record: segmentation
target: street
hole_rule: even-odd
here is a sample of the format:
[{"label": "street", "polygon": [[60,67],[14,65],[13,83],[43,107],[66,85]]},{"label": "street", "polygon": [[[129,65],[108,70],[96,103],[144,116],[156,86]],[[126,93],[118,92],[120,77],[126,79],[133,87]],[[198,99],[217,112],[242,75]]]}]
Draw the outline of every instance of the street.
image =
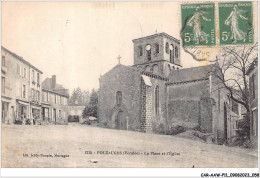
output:
[{"label": "street", "polygon": [[199,168],[257,168],[257,152],[249,149],[235,148],[204,143],[174,136],[147,134],[138,132],[108,129],[76,124],[70,124],[68,125],[41,125],[37,126],[27,125],[2,125],[2,167],[8,168],[13,167],[39,168],[37,167],[54,168],[69,167],[74,168],[103,167],[148,167]]}]

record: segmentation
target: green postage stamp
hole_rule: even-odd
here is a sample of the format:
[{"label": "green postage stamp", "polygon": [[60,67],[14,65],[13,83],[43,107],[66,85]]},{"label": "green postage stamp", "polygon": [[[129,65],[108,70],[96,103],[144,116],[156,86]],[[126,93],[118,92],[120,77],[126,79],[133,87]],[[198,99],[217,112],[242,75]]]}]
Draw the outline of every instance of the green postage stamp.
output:
[{"label": "green postage stamp", "polygon": [[183,44],[183,46],[211,46],[216,44],[215,25],[215,4],[213,3],[209,3],[205,4],[182,4],[181,7],[182,19],[181,17],[182,28],[181,32]]},{"label": "green postage stamp", "polygon": [[219,19],[220,39],[220,43],[221,45],[234,44],[252,44],[253,42],[253,38],[252,7],[252,2],[231,2],[227,3],[219,3]]}]

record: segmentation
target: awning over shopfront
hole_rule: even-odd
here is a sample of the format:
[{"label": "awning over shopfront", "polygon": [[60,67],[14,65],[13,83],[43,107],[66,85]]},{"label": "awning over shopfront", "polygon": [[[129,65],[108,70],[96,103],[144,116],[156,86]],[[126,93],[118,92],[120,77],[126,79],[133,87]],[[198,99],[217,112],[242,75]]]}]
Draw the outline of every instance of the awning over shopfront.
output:
[{"label": "awning over shopfront", "polygon": [[40,108],[41,106],[42,105],[37,102],[30,102],[31,106],[36,108]]},{"label": "awning over shopfront", "polygon": [[41,103],[42,108],[43,107],[50,108],[52,106],[50,104],[46,103]]},{"label": "awning over shopfront", "polygon": [[32,103],[31,101],[30,106],[31,104],[31,108],[36,109],[41,109],[41,105],[37,103]]},{"label": "awning over shopfront", "polygon": [[29,105],[29,102],[21,101],[22,100],[17,100],[18,104],[27,105]]},{"label": "awning over shopfront", "polygon": [[31,108],[34,109],[40,110],[41,108],[41,106],[37,106],[31,105]]},{"label": "awning over shopfront", "polygon": [[4,96],[1,96],[1,101],[6,102],[10,102],[12,98]]}]

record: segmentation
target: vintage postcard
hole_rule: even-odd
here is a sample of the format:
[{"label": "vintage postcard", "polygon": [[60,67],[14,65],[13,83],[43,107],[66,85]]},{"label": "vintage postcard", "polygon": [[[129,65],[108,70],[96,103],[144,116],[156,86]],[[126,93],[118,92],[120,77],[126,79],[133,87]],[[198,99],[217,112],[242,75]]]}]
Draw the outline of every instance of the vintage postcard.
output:
[{"label": "vintage postcard", "polygon": [[[254,1],[194,1],[162,2],[11,2],[2,2],[1,81],[1,168],[258,168],[258,2]],[[245,172],[239,177],[259,177],[257,172],[251,173]],[[237,176],[222,173],[224,177]],[[211,176],[205,171],[201,176]]]},{"label": "vintage postcard", "polygon": [[[216,32],[215,25],[215,12],[214,3],[208,3],[206,4],[182,4],[181,8],[182,22],[182,32],[183,46],[190,46],[205,45],[209,46],[214,45],[216,45],[216,41],[215,36]],[[199,21],[200,25],[197,24]]]},{"label": "vintage postcard", "polygon": [[219,3],[219,19],[220,39],[220,44],[252,44],[253,42],[253,24],[252,17],[253,19],[252,8],[252,2],[231,2],[227,3]]}]

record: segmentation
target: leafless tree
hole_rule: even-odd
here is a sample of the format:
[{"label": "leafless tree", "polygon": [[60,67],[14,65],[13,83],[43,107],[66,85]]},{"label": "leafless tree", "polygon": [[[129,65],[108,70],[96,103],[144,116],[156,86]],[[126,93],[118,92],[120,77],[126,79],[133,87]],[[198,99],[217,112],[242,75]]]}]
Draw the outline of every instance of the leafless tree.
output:
[{"label": "leafless tree", "polygon": [[250,117],[250,106],[249,95],[250,97],[249,86],[248,78],[246,72],[248,68],[256,58],[258,53],[257,49],[258,43],[256,43],[253,45],[240,47],[236,46],[230,47],[231,46],[223,47],[220,52],[216,57],[215,65],[219,70],[214,70],[213,74],[218,80],[221,86],[229,91],[230,98],[236,102],[244,106],[247,112],[248,120]]}]

